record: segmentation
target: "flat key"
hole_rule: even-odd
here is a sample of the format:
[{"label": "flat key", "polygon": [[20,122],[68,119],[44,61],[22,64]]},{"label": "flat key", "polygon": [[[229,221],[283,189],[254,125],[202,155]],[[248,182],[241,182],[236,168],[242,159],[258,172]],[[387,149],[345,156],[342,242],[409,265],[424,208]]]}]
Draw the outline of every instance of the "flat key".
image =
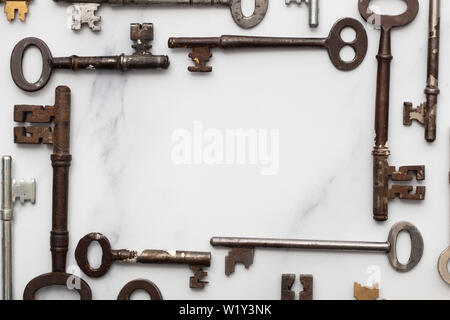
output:
[{"label": "flat key", "polygon": [[[99,233],[90,233],[81,239],[78,244],[75,253],[75,257],[79,267],[84,273],[90,277],[98,278],[104,276],[109,270],[113,262],[118,262],[130,264],[140,263],[149,264],[175,264],[188,265],[195,274],[190,279],[190,288],[203,288],[208,282],[201,280],[207,276],[207,272],[204,272],[202,268],[210,266],[211,258],[211,253],[207,252],[174,251],[166,250],[154,250],[150,249],[140,250],[131,250],[125,249],[117,250],[113,250],[109,241],[105,236]],[[88,257],[88,249],[92,242],[96,242],[102,247],[102,264],[97,268],[91,267]]]},{"label": "flat key", "polygon": [[32,1],[33,0],[0,0],[0,2],[4,2],[5,3],[4,12],[5,12],[7,16],[7,20],[10,21],[14,20],[16,16],[16,12],[19,19],[23,22],[26,20],[26,15],[28,12],[28,3]]},{"label": "flat key", "polygon": [[249,16],[245,16],[242,11],[241,4],[242,0],[53,0],[56,2],[67,2],[72,3],[74,12],[72,18],[72,30],[80,30],[84,24],[87,24],[92,31],[100,31],[101,27],[95,23],[101,21],[101,16],[97,16],[96,12],[99,8],[101,4],[122,5],[153,6],[153,5],[160,6],[216,6],[229,7],[233,18],[236,24],[245,29],[251,28],[259,24],[264,18],[268,9],[268,0],[255,0],[255,8],[253,14]]},{"label": "flat key", "polygon": [[406,126],[410,126],[414,120],[425,126],[425,140],[429,142],[434,142],[436,139],[436,123],[438,96],[440,92],[439,87],[439,66],[440,44],[440,0],[429,0],[429,22],[428,45],[428,57],[427,80],[426,89],[425,87],[426,102],[420,104],[417,108],[413,108],[413,104],[410,102],[404,102],[404,109],[403,124]]},{"label": "flat key", "polygon": [[22,180],[18,182],[12,179],[12,158],[9,156],[3,156],[1,161],[2,163],[2,174],[1,178],[2,182],[2,190],[0,216],[2,223],[2,300],[13,300],[12,293],[13,284],[12,271],[12,224],[14,216],[13,213],[13,206],[17,199],[23,204],[28,201],[35,205],[36,197],[36,182],[33,178],[29,183]]},{"label": "flat key", "polygon": [[299,5],[303,3],[305,3],[309,8],[309,26],[312,28],[317,28],[319,25],[319,0],[285,0],[286,5],[290,5],[292,3]]},{"label": "flat key", "polygon": [[[85,57],[80,57],[75,55],[67,57],[54,58],[45,42],[37,38],[25,38],[18,43],[13,50],[11,57],[11,74],[14,81],[17,86],[25,91],[32,92],[37,91],[45,87],[50,79],[54,69],[69,69],[76,71],[81,69],[88,70],[106,69],[122,71],[140,69],[153,69],[160,68],[167,69],[169,65],[169,58],[164,55],[153,55],[150,51],[151,45],[149,44],[153,39],[153,24],[148,23],[142,24],[133,23],[130,27],[130,38],[135,43],[131,46],[136,52],[131,55],[107,56]],[[34,83],[28,82],[25,78],[22,65],[25,51],[32,46],[36,47],[41,51],[43,66],[40,78]]]},{"label": "flat key", "polygon": [[[336,241],[310,240],[286,240],[282,239],[248,238],[213,237],[210,241],[211,245],[215,247],[221,247],[232,248],[225,260],[225,274],[229,276],[234,273],[236,263],[242,263],[247,269],[253,264],[254,256],[254,249],[259,248],[286,249],[320,250],[335,251],[379,252],[387,254],[390,263],[393,268],[400,272],[407,272],[413,269],[420,261],[422,257],[424,248],[424,244],[422,236],[418,229],[413,225],[407,222],[400,222],[393,226],[389,234],[387,242]],[[411,243],[411,250],[410,257],[407,263],[403,264],[398,260],[396,247],[399,234],[404,231],[410,235]]]},{"label": "flat key", "polygon": [[412,22],[418,14],[419,7],[418,0],[404,0],[407,6],[406,11],[402,14],[397,16],[385,15],[378,15],[369,8],[370,0],[359,0],[359,11],[363,18],[369,23],[375,24],[380,23],[381,34],[379,50],[377,57],[378,65],[375,116],[375,145],[372,153],[373,157],[373,218],[377,221],[386,221],[388,218],[388,201],[397,198],[405,200],[425,200],[425,187],[421,186],[417,187],[415,193],[413,186],[407,185],[393,185],[390,190],[389,185],[390,181],[411,181],[415,177],[419,182],[425,179],[425,166],[402,166],[397,171],[396,167],[389,165],[388,160],[390,153],[388,142],[390,87],[390,67],[393,57],[391,53],[391,30],[396,27],[404,26]]},{"label": "flat key", "polygon": [[[327,49],[331,61],[337,69],[344,71],[353,70],[361,64],[366,56],[368,43],[367,34],[362,24],[357,20],[350,18],[344,18],[335,23],[327,38],[290,38],[241,36],[225,35],[220,37],[212,38],[170,38],[168,44],[170,48],[191,48],[192,52],[188,55],[194,62],[196,66],[188,67],[189,72],[212,72],[212,67],[205,65],[212,56],[211,51],[212,48],[222,48],[226,49],[239,48],[256,48],[279,47],[310,47]],[[355,53],[354,59],[347,61],[342,59],[340,54],[342,49],[347,46],[351,47]],[[341,32],[347,28],[352,28],[357,35],[353,41],[347,42],[342,39]]]}]

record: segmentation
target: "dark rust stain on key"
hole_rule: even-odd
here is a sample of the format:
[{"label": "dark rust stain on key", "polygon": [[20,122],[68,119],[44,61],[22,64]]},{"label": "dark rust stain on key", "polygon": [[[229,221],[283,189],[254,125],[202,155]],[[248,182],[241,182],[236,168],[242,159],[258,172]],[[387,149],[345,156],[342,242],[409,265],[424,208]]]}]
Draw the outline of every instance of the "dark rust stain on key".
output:
[{"label": "dark rust stain on key", "polygon": [[72,158],[70,154],[70,103],[71,97],[69,87],[61,86],[56,89],[54,106],[41,106],[15,105],[14,118],[15,122],[40,123],[54,123],[54,128],[31,126],[14,128],[14,141],[18,144],[37,144],[42,143],[53,144],[53,152],[51,159],[53,170],[53,197],[52,220],[52,229],[50,239],[50,244],[52,256],[52,272],[37,277],[30,281],[25,288],[23,298],[27,300],[35,299],[36,292],[40,289],[54,285],[70,287],[74,284],[74,289],[78,292],[82,300],[90,300],[92,296],[91,290],[86,282],[74,275],[66,273],[66,259],[68,248],[69,235],[68,228],[68,204],[69,170]]},{"label": "dark rust stain on key", "polygon": [[424,200],[425,196],[425,187],[420,186],[416,188],[416,192],[412,193],[414,187],[402,185],[394,185],[389,190],[389,181],[408,181],[412,180],[414,175],[418,181],[425,179],[425,170],[424,166],[403,166],[397,172],[396,168],[389,165],[388,160],[390,153],[388,145],[389,107],[390,85],[390,68],[393,57],[391,53],[391,32],[392,28],[406,25],[413,21],[418,13],[419,5],[417,0],[403,0],[407,5],[407,9],[403,14],[396,16],[384,15],[378,16],[369,8],[370,0],[359,0],[359,10],[363,18],[367,21],[380,22],[381,34],[379,50],[377,57],[378,65],[375,117],[375,144],[373,152],[374,163],[373,164],[373,216],[376,221],[384,221],[388,219],[388,203],[390,199],[398,198],[406,200]]},{"label": "dark rust stain on key", "polygon": [[151,281],[143,279],[139,279],[130,282],[125,285],[121,290],[116,300],[130,300],[133,293],[139,290],[143,290],[149,294],[151,300],[163,300],[162,294],[157,286]]}]

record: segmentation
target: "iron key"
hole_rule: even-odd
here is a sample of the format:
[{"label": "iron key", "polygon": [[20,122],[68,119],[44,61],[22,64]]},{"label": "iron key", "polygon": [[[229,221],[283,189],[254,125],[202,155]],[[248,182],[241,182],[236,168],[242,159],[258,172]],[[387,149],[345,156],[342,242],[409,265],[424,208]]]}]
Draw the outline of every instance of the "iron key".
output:
[{"label": "iron key", "polygon": [[[308,47],[323,48],[327,49],[331,61],[337,69],[344,71],[353,70],[361,64],[365,57],[367,50],[368,41],[366,32],[362,24],[356,20],[351,18],[345,18],[336,22],[329,34],[328,38],[284,38],[241,36],[224,35],[220,37],[212,38],[170,38],[168,44],[170,48],[190,48],[193,50],[188,56],[194,61],[195,65],[187,69],[192,72],[212,72],[212,67],[205,65],[212,56],[211,51],[212,48],[226,48],[224,49],[239,48],[274,47]],[[340,54],[342,49],[349,45],[355,52],[355,57],[350,61],[344,61]],[[349,42],[344,41],[341,36],[341,32],[347,28],[353,28],[357,36],[353,41]]]}]

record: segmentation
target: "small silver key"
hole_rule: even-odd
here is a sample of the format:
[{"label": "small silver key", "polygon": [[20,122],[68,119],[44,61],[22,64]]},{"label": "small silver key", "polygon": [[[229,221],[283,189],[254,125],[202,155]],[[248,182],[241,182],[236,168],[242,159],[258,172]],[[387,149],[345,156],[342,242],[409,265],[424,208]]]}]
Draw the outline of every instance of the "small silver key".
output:
[{"label": "small silver key", "polygon": [[12,232],[13,210],[13,206],[17,199],[23,204],[27,201],[30,201],[34,205],[36,198],[36,183],[34,178],[30,182],[26,182],[22,179],[19,183],[12,179],[11,169],[12,163],[12,158],[9,156],[2,156],[2,200],[0,212],[0,218],[2,221],[2,300],[12,300]]},{"label": "small silver key", "polygon": [[286,5],[290,5],[292,3],[297,3],[295,4],[300,5],[304,2],[309,8],[309,26],[312,28],[317,28],[319,25],[319,0],[285,0]]}]

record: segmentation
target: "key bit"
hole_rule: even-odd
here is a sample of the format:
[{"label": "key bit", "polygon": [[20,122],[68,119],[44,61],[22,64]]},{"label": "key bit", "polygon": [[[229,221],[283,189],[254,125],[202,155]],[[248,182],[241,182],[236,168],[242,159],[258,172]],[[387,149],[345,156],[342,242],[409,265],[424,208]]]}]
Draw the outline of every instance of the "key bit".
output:
[{"label": "key bit", "polygon": [[207,277],[208,273],[204,271],[201,267],[197,266],[190,266],[190,268],[193,272],[194,274],[190,279],[190,288],[201,289],[202,289],[210,282],[202,280],[206,277]]},{"label": "key bit", "polygon": [[[52,106],[19,105],[16,105],[14,109],[14,121],[25,123],[49,123],[53,121],[55,114],[55,108]],[[34,144],[53,144],[53,132],[52,127],[38,126],[19,126],[14,128],[14,139],[15,143]]]},{"label": "key bit", "polygon": [[300,6],[303,2],[304,3],[309,6],[309,24],[311,28],[315,28],[318,27],[319,23],[319,0],[285,0],[285,4],[289,6],[292,2]]},{"label": "key bit", "polygon": [[[296,276],[293,274],[282,274],[281,293],[281,300],[295,300],[295,293],[292,289]],[[299,294],[299,301],[313,300],[313,275],[306,275],[300,274],[300,282],[303,288],[303,289]]]},{"label": "key bit", "polygon": [[21,180],[20,182],[15,182],[17,181],[13,180],[12,185],[12,200],[14,204],[17,198],[18,198],[21,204],[24,204],[26,201],[30,201],[33,205],[35,203],[36,197],[36,182],[33,178],[30,182],[26,182],[25,180]]},{"label": "key bit", "polygon": [[16,12],[17,10],[18,18],[23,22],[24,22],[26,18],[26,14],[28,13],[28,2],[30,2],[33,0],[25,0],[27,1],[19,0],[0,0],[0,2],[5,2],[5,6],[4,11],[7,15],[7,20],[10,21],[14,20],[16,16]]},{"label": "key bit", "polygon": [[[417,181],[421,181],[425,180],[425,166],[406,166],[400,167],[397,172],[395,167],[392,166],[388,168],[388,175],[392,181],[412,181],[415,176]],[[398,198],[404,200],[424,200],[425,198],[426,188],[423,186],[416,186],[416,193],[410,193],[414,190],[413,186],[401,185],[392,185],[391,189],[388,192],[388,199],[392,200],[393,199]]]},{"label": "key bit", "polygon": [[235,265],[238,263],[242,263],[245,267],[247,269],[253,264],[254,258],[254,249],[252,248],[232,248],[229,253],[225,258],[225,274],[228,276],[235,272]]},{"label": "key bit", "polygon": [[367,301],[373,301],[378,299],[379,297],[379,289],[377,288],[371,288],[364,286],[360,285],[360,284],[355,282],[354,285],[354,298],[358,300]]},{"label": "key bit", "polygon": [[149,43],[154,40],[153,23],[145,23],[141,24],[137,23],[132,23],[130,26],[130,38],[134,43],[132,46],[133,49],[135,49],[135,54],[142,55],[151,54],[150,50],[153,46]]},{"label": "key bit", "polygon": [[73,9],[72,22],[72,30],[76,31],[81,30],[83,24],[87,24],[92,31],[97,32],[101,31],[101,26],[98,26],[96,23],[101,21],[101,16],[96,16],[96,12],[101,4],[99,3],[74,3],[72,9]]}]

